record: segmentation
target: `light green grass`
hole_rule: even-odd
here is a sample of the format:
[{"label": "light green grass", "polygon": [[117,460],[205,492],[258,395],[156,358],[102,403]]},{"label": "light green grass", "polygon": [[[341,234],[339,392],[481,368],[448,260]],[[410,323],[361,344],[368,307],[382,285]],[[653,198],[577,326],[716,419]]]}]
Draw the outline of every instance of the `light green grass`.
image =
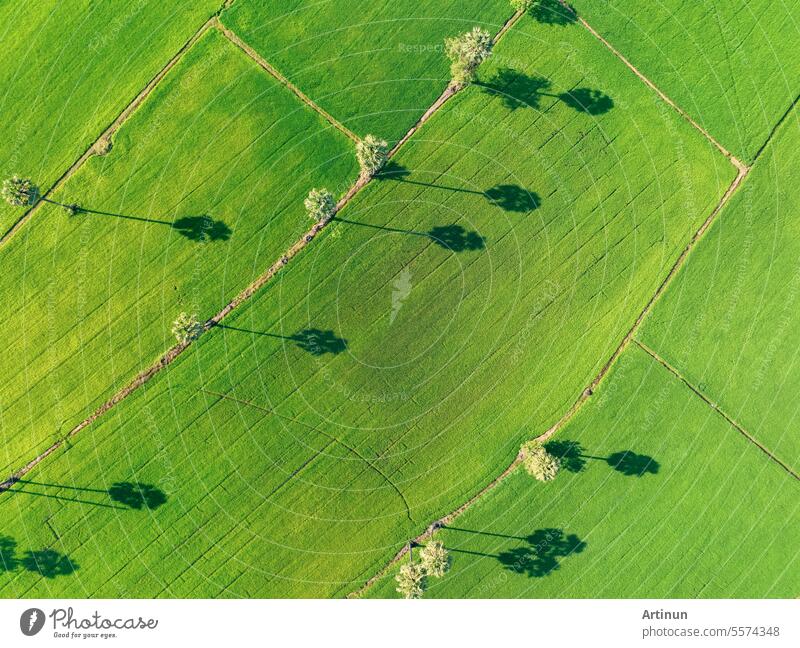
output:
[{"label": "light green grass", "polygon": [[[489,83],[503,67],[513,67],[519,75],[501,74],[505,95],[478,85],[458,94],[401,150],[387,176],[370,184],[323,234],[267,286],[138,393],[79,435],[72,448],[47,460],[28,477],[47,486],[21,485],[24,491],[0,496],[5,533],[25,546],[51,545],[81,565],[73,575],[44,580],[23,569],[11,572],[1,591],[6,596],[51,594],[213,596],[341,596],[367,579],[410,537],[475,493],[514,457],[521,441],[540,433],[560,417],[609,358],[690,237],[712,209],[734,174],[729,163],[582,29],[564,31],[556,42],[552,28],[526,18],[499,44],[496,60],[481,73]],[[110,503],[103,490],[121,480],[142,480],[166,491],[168,502],[151,511],[122,511],[41,496],[76,496],[66,486],[86,489],[93,502]],[[614,103],[594,115],[579,110],[567,92],[578,87],[602,90]],[[308,328],[331,332],[331,345],[300,345],[298,336]],[[61,540],[55,543],[43,520],[51,512]],[[449,231],[450,248],[438,244],[431,231]],[[529,105],[505,96],[512,91]]]},{"label": "light green grass", "polygon": [[[203,319],[212,316],[272,263],[310,226],[302,202],[310,188],[318,184],[342,191],[357,175],[352,143],[214,30],[203,37],[119,132],[108,156],[92,158],[53,198],[98,212],[70,216],[61,208],[47,204],[0,252],[4,270],[0,279],[0,292],[3,296],[5,350],[0,361],[1,467],[3,474],[20,467],[90,413],[174,343],[170,325],[180,311],[195,312]],[[196,240],[204,216],[213,220],[207,241]],[[191,219],[189,232],[174,228],[183,219]]]},{"label": "light green grass", "polygon": [[[76,161],[194,33],[221,5],[221,0],[206,0],[179,3],[154,0],[135,0],[129,3],[111,2],[40,0],[36,2],[5,2],[0,5],[0,115],[0,178],[15,174],[32,177],[44,191]],[[2,203],[0,207],[0,233],[5,232],[25,211]]]},{"label": "light green grass", "polygon": [[574,5],[580,15],[684,110],[695,119],[727,148],[745,162],[751,161],[781,117],[800,93],[800,51],[796,45],[800,36],[800,2],[796,0],[704,0],[700,2],[688,2],[684,0],[661,0],[657,2],[631,2],[624,0],[575,0]]},{"label": "light green grass", "polygon": [[[635,345],[626,351],[596,394],[555,438],[556,443],[579,443],[581,450],[553,482],[539,483],[520,469],[435,536],[451,550],[452,570],[442,579],[431,579],[426,597],[473,598],[755,598],[796,596],[800,561],[800,511],[798,482],[725,421],[677,379]],[[637,453],[629,475],[615,469],[606,458],[624,450]],[[396,597],[393,571],[368,592],[371,597]]]},{"label": "light green grass", "polygon": [[640,335],[643,341],[655,350],[751,434],[796,471],[800,471],[800,436],[797,432],[798,406],[796,395],[800,378],[797,345],[800,329],[798,312],[800,229],[796,218],[800,205],[797,168],[800,163],[800,124],[795,110],[784,125],[697,250],[689,258],[683,270],[646,322]]},{"label": "light green grass", "polygon": [[399,140],[443,91],[449,81],[449,64],[443,52],[443,40],[480,25],[494,35],[514,12],[507,0],[438,0],[432,3],[421,3],[416,0],[351,0],[345,3],[334,0],[238,0],[221,16],[224,22],[314,100],[350,129],[361,135],[371,132],[388,140]]}]

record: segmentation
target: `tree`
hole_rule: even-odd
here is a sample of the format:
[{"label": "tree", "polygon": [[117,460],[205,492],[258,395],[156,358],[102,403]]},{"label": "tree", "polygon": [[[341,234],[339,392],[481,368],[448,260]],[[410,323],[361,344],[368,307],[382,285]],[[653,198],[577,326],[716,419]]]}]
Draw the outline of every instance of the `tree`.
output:
[{"label": "tree", "polygon": [[548,452],[542,444],[534,440],[528,442],[523,445],[521,451],[523,460],[523,464],[528,473],[539,481],[549,481],[555,478],[561,466],[559,459]]},{"label": "tree", "polygon": [[488,32],[476,26],[472,30],[457,37],[445,39],[445,52],[451,63],[451,70],[452,83],[456,88],[460,88],[474,80],[477,69],[482,62],[491,55],[493,45],[491,36]]},{"label": "tree", "polygon": [[180,344],[185,344],[197,338],[203,331],[203,326],[198,320],[197,315],[193,314],[189,314],[182,312],[173,323],[172,332]]},{"label": "tree", "polygon": [[357,142],[356,147],[357,158],[361,169],[362,176],[367,177],[373,176],[377,171],[381,169],[388,159],[388,145],[386,141],[379,139],[373,135],[369,134],[362,140]]},{"label": "tree", "polygon": [[427,576],[442,577],[449,570],[450,564],[450,557],[448,552],[441,541],[431,541],[421,550],[420,555],[421,563]]},{"label": "tree", "polygon": [[511,4],[513,8],[517,11],[528,12],[533,6],[536,0],[511,0]]},{"label": "tree", "polygon": [[305,207],[310,218],[316,221],[326,221],[334,214],[336,207],[336,203],[332,193],[324,189],[312,189],[308,195],[304,202]]},{"label": "tree", "polygon": [[399,593],[406,599],[418,599],[422,597],[425,587],[425,569],[418,563],[406,563],[401,566],[398,573],[395,578],[398,584],[396,590]]},{"label": "tree", "polygon": [[12,177],[4,180],[1,193],[4,200],[9,204],[13,206],[28,206],[33,205],[38,201],[40,196],[38,188],[27,178],[21,178],[14,174]]}]

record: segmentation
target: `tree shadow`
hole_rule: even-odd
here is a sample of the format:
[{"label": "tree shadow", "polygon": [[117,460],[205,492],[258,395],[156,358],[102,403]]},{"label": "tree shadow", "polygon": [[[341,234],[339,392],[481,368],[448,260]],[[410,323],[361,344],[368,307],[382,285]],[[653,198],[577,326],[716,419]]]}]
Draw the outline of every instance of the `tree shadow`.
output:
[{"label": "tree shadow", "polygon": [[499,96],[504,106],[512,111],[520,108],[527,107],[539,109],[542,96],[556,96],[545,92],[551,88],[551,81],[545,77],[537,76],[531,76],[510,68],[500,68],[490,80],[477,83],[483,88],[484,92],[494,95]]},{"label": "tree shadow", "polygon": [[[48,498],[63,501],[121,510],[128,508],[136,509],[149,508],[155,508],[166,502],[167,497],[161,490],[152,485],[130,482],[117,482],[108,489],[102,489],[45,483],[21,479],[15,479],[8,491],[13,494],[18,493]],[[118,506],[102,502],[74,497],[67,497],[63,495],[18,488],[18,484],[36,487],[101,494],[109,497],[113,501],[124,505]]]},{"label": "tree shadow", "polygon": [[486,248],[486,239],[476,231],[469,231],[459,224],[454,224],[442,226],[436,226],[427,232],[404,229],[378,225],[345,219],[337,216],[331,219],[342,223],[386,231],[428,238],[434,243],[453,252],[459,252],[481,250]]},{"label": "tree shadow", "polygon": [[605,113],[612,109],[614,105],[613,99],[601,91],[596,89],[584,88],[577,88],[558,95],[561,100],[568,106],[577,111],[586,113],[592,115],[597,115]]},{"label": "tree shadow", "polygon": [[19,563],[24,569],[50,579],[60,576],[69,575],[75,572],[79,566],[65,555],[53,549],[44,549],[39,551],[26,551]]},{"label": "tree shadow", "polygon": [[304,329],[295,334],[289,336],[262,331],[240,328],[218,323],[215,325],[223,329],[236,331],[256,335],[281,339],[295,342],[299,348],[313,355],[322,355],[330,353],[335,355],[341,353],[347,349],[347,340],[338,336],[331,330],[323,330],[315,328]]},{"label": "tree shadow", "polygon": [[488,93],[499,96],[505,107],[512,111],[522,107],[540,108],[541,98],[546,96],[556,98],[574,110],[592,115],[599,115],[607,112],[614,107],[613,99],[600,90],[582,87],[558,94],[554,94],[547,91],[552,87],[549,79],[539,76],[532,76],[514,69],[506,68],[500,68],[491,79],[478,84]]},{"label": "tree shadow", "polygon": [[16,540],[8,536],[0,536],[0,573],[15,571],[19,566],[19,561],[16,555],[17,544]]},{"label": "tree shadow", "polygon": [[438,245],[453,252],[475,251],[485,249],[486,243],[485,238],[475,231],[467,231],[463,226],[456,224],[434,227],[426,234]]},{"label": "tree shadow", "polygon": [[564,26],[574,24],[578,18],[577,14],[571,5],[564,6],[559,0],[538,0],[528,12],[529,15],[542,24]]},{"label": "tree shadow", "polygon": [[613,469],[627,476],[631,476],[642,477],[645,473],[657,474],[660,468],[660,464],[654,459],[646,455],[641,455],[629,450],[625,450],[611,454],[606,461]]},{"label": "tree shadow", "polygon": [[543,444],[546,450],[561,461],[561,467],[567,471],[576,473],[582,471],[585,467],[587,456],[583,454],[583,449],[580,443],[575,441],[563,440],[559,441],[553,440]]},{"label": "tree shadow", "polygon": [[181,217],[173,221],[170,221],[97,210],[76,206],[76,214],[92,214],[110,216],[128,220],[165,225],[170,227],[189,240],[203,243],[207,242],[226,241],[230,239],[232,234],[231,228],[222,220],[216,220],[207,215]]},{"label": "tree shadow", "polygon": [[176,220],[171,224],[173,228],[191,241],[203,242],[228,241],[233,233],[231,229],[224,221],[216,220],[206,215],[202,216],[197,216],[183,217]]},{"label": "tree shadow", "polygon": [[561,460],[561,467],[568,471],[577,473],[583,470],[589,459],[601,461],[605,463],[615,470],[627,476],[635,476],[640,477],[647,473],[654,474],[658,473],[660,466],[659,462],[649,456],[636,453],[630,450],[616,452],[606,457],[586,454],[580,442],[569,440],[552,440],[545,443],[545,448],[554,456]]},{"label": "tree shadow", "polygon": [[128,508],[138,510],[147,509],[149,510],[156,509],[167,501],[167,497],[165,493],[153,485],[139,482],[115,482],[107,491],[110,498],[114,501],[122,504]]},{"label": "tree shadow", "polygon": [[[526,212],[534,210],[538,207],[540,199],[536,192],[531,192],[517,185],[505,184],[497,185],[485,191],[480,191],[436,184],[407,179],[411,172],[395,161],[391,161],[375,179],[390,180],[445,190],[472,194],[484,197],[492,204],[507,211]],[[337,219],[343,222],[350,222],[343,219]],[[420,234],[415,231],[408,233]]]},{"label": "tree shadow", "polygon": [[20,559],[17,555],[17,540],[8,536],[0,536],[0,574],[16,572],[22,569],[38,574],[46,578],[53,578],[74,573],[78,568],[78,564],[67,556],[55,550],[48,548],[37,551],[26,551]]},{"label": "tree shadow", "polygon": [[314,328],[301,331],[290,338],[296,341],[298,347],[315,356],[319,356],[329,353],[335,355],[341,353],[347,349],[347,340],[338,336],[331,330],[322,330]]},{"label": "tree shadow", "polygon": [[540,201],[538,194],[528,191],[517,185],[503,184],[488,189],[485,193],[486,196],[492,204],[506,211],[522,213],[531,212],[538,208]]},{"label": "tree shadow", "polygon": [[504,568],[517,573],[523,573],[530,577],[543,577],[560,568],[560,559],[583,552],[588,544],[574,534],[566,535],[562,529],[553,528],[539,529],[525,539],[527,544],[498,554],[497,558]]}]

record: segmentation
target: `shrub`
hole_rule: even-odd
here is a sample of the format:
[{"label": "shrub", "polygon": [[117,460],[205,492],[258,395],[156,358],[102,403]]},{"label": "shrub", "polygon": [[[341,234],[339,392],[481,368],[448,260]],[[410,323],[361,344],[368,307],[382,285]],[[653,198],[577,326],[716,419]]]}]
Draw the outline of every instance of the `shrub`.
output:
[{"label": "shrub", "polygon": [[474,80],[476,70],[483,61],[490,56],[493,45],[491,35],[487,31],[475,26],[472,30],[454,38],[446,38],[445,43],[445,52],[451,63],[451,76],[454,87],[460,88]]},{"label": "shrub", "polygon": [[183,311],[173,323],[172,332],[179,343],[184,344],[196,339],[203,332],[203,326],[198,320],[197,315],[184,313]]},{"label": "shrub", "polygon": [[29,178],[21,178],[15,175],[10,178],[4,180],[1,193],[4,200],[9,204],[13,206],[29,206],[35,204],[39,198],[39,191]]},{"label": "shrub", "polygon": [[542,444],[535,440],[525,443],[522,447],[523,465],[528,473],[539,481],[549,481],[554,479],[559,471],[560,467],[560,460],[548,452]]},{"label": "shrub", "polygon": [[513,8],[517,11],[521,11],[526,12],[530,10],[533,6],[536,0],[511,0],[511,4]]},{"label": "shrub", "polygon": [[312,189],[304,202],[307,213],[310,218],[316,221],[326,221],[335,213],[336,203],[332,194],[328,190],[324,189]]},{"label": "shrub", "polygon": [[399,571],[395,578],[398,584],[396,591],[402,595],[407,599],[418,599],[422,597],[425,587],[425,572],[422,566],[417,563],[406,563],[401,566]]},{"label": "shrub", "polygon": [[362,175],[369,177],[375,174],[386,162],[388,158],[388,145],[386,141],[379,139],[373,135],[369,134],[356,144],[356,152]]},{"label": "shrub", "polygon": [[427,576],[442,577],[449,570],[450,564],[450,557],[448,552],[441,541],[431,541],[421,550],[420,555],[421,563]]}]

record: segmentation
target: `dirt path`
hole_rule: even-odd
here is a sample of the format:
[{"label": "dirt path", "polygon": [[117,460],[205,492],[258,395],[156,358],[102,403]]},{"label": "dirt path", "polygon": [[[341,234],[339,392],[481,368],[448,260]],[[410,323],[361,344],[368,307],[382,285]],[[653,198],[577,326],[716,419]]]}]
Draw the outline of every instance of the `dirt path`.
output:
[{"label": "dirt path", "polygon": [[[544,433],[535,439],[544,443],[560,430],[576,413],[589,398],[633,339],[642,322],[680,269],[691,251],[735,192],[747,175],[749,168],[742,167],[718,204],[696,232],[674,263],[666,276],[638,316],[629,331],[596,376],[562,417]],[[425,532],[409,541],[413,543],[420,543],[431,537],[438,525],[450,523],[468,509],[478,500],[505,480],[522,463],[519,454],[498,476],[462,505],[428,527]],[[385,566],[358,589],[350,593],[348,597],[359,597],[404,557],[408,550],[407,543]]]},{"label": "dirt path", "polygon": [[778,458],[765,446],[756,439],[737,422],[733,419],[714,402],[687,379],[675,368],[648,346],[638,340],[634,340],[635,344],[648,354],[652,358],[666,369],[717,413],[730,425],[743,435],[747,439],[757,447],[774,462],[782,468],[793,477],[800,481],[800,476],[790,467]]},{"label": "dirt path", "polygon": [[257,64],[292,92],[305,104],[322,116],[341,132],[355,142],[360,139],[351,131],[326,111],[315,103],[296,86],[270,64],[253,49],[243,41],[233,32],[216,19],[216,27],[224,36]]},{"label": "dirt path", "polygon": [[686,120],[718,149],[722,154],[726,156],[739,171],[746,170],[748,167],[723,146],[706,130],[687,113],[682,109],[657,86],[602,36],[564,0],[558,0],[562,5],[576,17],[577,21],[621,61],[644,83],[650,88],[667,104]]},{"label": "dirt path", "polygon": [[[66,434],[0,484],[0,493],[7,490],[44,460],[62,447],[82,430],[93,423],[176,359],[192,342],[177,344],[171,348],[153,364],[141,372],[128,384],[100,406],[88,417],[79,423]],[[307,246],[332,219],[325,222],[316,223],[275,262],[270,267],[204,324],[203,334],[218,324],[236,308],[251,297],[283,268],[290,260]],[[448,86],[439,97],[389,153],[389,158],[393,157],[405,142],[447,102],[457,92]],[[359,177],[336,206],[336,213],[345,207],[372,178]],[[209,27],[219,25],[218,18],[214,15],[181,50],[186,51]],[[495,38],[495,43],[523,15],[519,11],[505,23]],[[316,111],[324,115],[322,109],[315,107]],[[178,54],[172,61],[179,59]],[[303,101],[312,101],[307,98]]]},{"label": "dirt path", "polygon": [[213,15],[201,26],[158,73],[152,78],[144,88],[123,110],[117,117],[68,169],[59,177],[47,191],[42,194],[41,199],[15,222],[0,238],[0,248],[13,237],[34,215],[54,192],[61,188],[80,167],[106,143],[111,141],[112,137],[133,112],[145,101],[159,83],[179,61],[183,56],[203,35],[210,28],[216,24],[217,16]]}]

